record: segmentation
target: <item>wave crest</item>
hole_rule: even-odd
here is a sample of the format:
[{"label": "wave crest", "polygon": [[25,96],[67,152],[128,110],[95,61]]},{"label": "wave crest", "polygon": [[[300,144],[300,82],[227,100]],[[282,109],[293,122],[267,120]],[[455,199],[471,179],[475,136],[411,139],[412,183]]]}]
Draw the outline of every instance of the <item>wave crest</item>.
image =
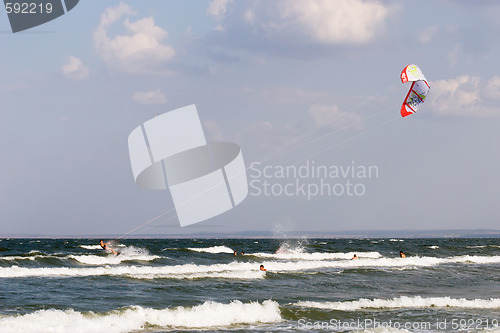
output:
[{"label": "wave crest", "polygon": [[234,253],[234,252],[231,248],[224,246],[212,246],[214,247],[202,248],[188,248],[188,250],[195,251],[195,252],[214,253]]},{"label": "wave crest", "polygon": [[419,296],[410,297],[408,296],[402,296],[390,299],[360,299],[355,301],[333,302],[320,302],[304,301],[296,303],[297,306],[304,307],[323,309],[345,311],[355,311],[367,308],[375,309],[398,308],[414,308],[451,307],[475,309],[495,309],[500,308],[500,298],[466,300],[463,298],[458,299],[447,297],[433,297],[427,298]]},{"label": "wave crest", "polygon": [[208,301],[200,305],[189,307],[181,307],[161,309],[154,309],[135,306],[106,313],[96,313],[92,312],[84,313],[72,310],[41,310],[25,315],[0,318],[0,327],[2,327],[2,333],[30,332],[35,333],[42,332],[65,333],[69,331],[73,333],[81,333],[103,331],[110,333],[117,333],[134,331],[142,329],[147,326],[154,326],[160,328],[184,328],[193,329],[223,327],[234,325],[245,325],[259,323],[274,323],[282,321],[278,302],[267,300],[261,303],[255,302],[246,303],[236,300],[228,304],[219,303]]},{"label": "wave crest", "polygon": [[106,256],[90,255],[70,255],[69,258],[73,259],[81,263],[91,265],[112,265],[119,264],[124,261],[151,261],[162,257],[156,255],[152,255],[145,249],[135,247],[131,246],[126,247],[120,248],[118,255],[112,255],[110,254]]}]

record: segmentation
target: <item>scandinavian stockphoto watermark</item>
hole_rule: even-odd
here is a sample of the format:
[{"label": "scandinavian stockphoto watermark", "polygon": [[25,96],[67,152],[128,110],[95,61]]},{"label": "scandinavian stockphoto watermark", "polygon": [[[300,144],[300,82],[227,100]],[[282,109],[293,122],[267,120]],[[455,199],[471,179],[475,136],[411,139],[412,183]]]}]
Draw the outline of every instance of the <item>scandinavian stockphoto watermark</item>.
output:
[{"label": "scandinavian stockphoto watermark", "polygon": [[138,126],[130,133],[128,140],[129,153],[133,176],[136,184],[146,189],[170,191],[180,225],[185,226],[200,222],[221,214],[233,208],[239,204],[247,197],[248,191],[246,172],[242,153],[239,146],[230,142],[207,142],[205,134],[195,105],[193,104],[158,115]]},{"label": "scandinavian stockphoto watermark", "polygon": [[5,11],[8,17],[11,27],[13,33],[23,31],[44,24],[61,16],[73,9],[79,2],[79,0],[4,0]]},{"label": "scandinavian stockphoto watermark", "polygon": [[499,320],[495,319],[477,318],[447,318],[437,319],[433,321],[403,321],[390,319],[386,320],[381,320],[374,318],[362,318],[364,319],[349,320],[332,319],[328,321],[310,321],[303,319],[298,319],[298,328],[304,330],[323,330],[327,331],[352,330],[413,330],[417,331],[444,330],[460,331],[483,330],[491,330],[500,328]]},{"label": "scandinavian stockphoto watermark", "polygon": [[357,164],[354,160],[350,163],[337,165],[323,165],[309,160],[299,165],[264,165],[260,162],[254,162],[250,164],[248,178],[249,176],[249,194],[253,196],[273,196],[304,197],[308,200],[317,197],[340,197],[344,196],[351,197],[360,197],[365,195],[367,191],[367,181],[373,179],[379,179],[379,168],[375,165],[365,165]]}]

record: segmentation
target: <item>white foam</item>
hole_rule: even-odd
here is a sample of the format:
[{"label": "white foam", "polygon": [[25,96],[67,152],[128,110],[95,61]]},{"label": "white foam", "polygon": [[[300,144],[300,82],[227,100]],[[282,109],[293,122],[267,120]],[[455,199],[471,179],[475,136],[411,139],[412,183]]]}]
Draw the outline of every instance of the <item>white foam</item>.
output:
[{"label": "white foam", "polygon": [[330,260],[347,259],[351,259],[356,253],[359,258],[380,258],[383,256],[378,252],[338,252],[334,253],[320,252],[307,253],[300,250],[289,250],[285,252],[273,253],[256,253],[251,255],[263,258],[283,259],[288,260]]},{"label": "white foam", "polygon": [[449,258],[447,258],[447,261],[451,263],[463,263],[482,264],[488,264],[499,263],[500,261],[500,256],[477,256],[463,255],[465,256],[460,256]]},{"label": "white foam", "polygon": [[400,329],[392,327],[376,327],[378,328],[371,329],[367,329],[359,331],[356,332],[363,333],[410,333],[412,332],[405,329]]},{"label": "white foam", "polygon": [[150,261],[161,258],[160,256],[150,255],[148,251],[144,249],[131,246],[127,247],[121,248],[118,255],[108,254],[107,256],[87,255],[71,255],[67,257],[73,259],[81,263],[91,265],[113,265],[120,264],[121,262],[133,260],[136,261]]},{"label": "white foam", "polygon": [[257,264],[247,263],[239,263],[236,262],[228,264],[200,265],[190,264],[171,266],[111,266],[95,267],[75,268],[71,267],[47,268],[30,268],[15,266],[4,268],[0,268],[0,277],[8,278],[27,277],[70,277],[93,276],[122,276],[134,278],[145,279],[165,278],[180,279],[216,278],[237,279],[260,279],[265,277],[265,272],[259,270]]},{"label": "white foam", "polygon": [[101,246],[99,245],[80,245],[81,248],[92,250],[95,249],[101,249]]},{"label": "white foam", "polygon": [[212,246],[214,247],[202,248],[188,248],[189,250],[198,252],[213,253],[234,253],[234,252],[231,248],[224,246]]},{"label": "white foam", "polygon": [[[32,261],[43,258],[73,259],[81,263],[91,265],[112,265],[119,264],[122,262],[131,260],[140,261],[151,261],[162,257],[154,255],[150,255],[147,250],[131,246],[120,249],[119,255],[108,254],[103,256],[93,255],[69,255],[64,257],[42,254],[36,254],[41,252],[33,251],[29,251],[30,256],[10,256],[0,257],[1,260],[17,261],[20,260],[32,260]],[[102,248],[98,245],[97,245],[100,250]]]},{"label": "white foam", "polygon": [[305,253],[305,249],[304,248],[308,243],[307,239],[302,239],[298,240],[287,240],[280,244],[279,248],[276,250],[276,254],[297,253]]},{"label": "white foam", "polygon": [[46,276],[62,277],[73,276],[90,276],[99,275],[122,276],[137,278],[179,278],[183,279],[204,278],[215,278],[256,279],[265,277],[265,272],[259,271],[258,265],[264,264],[268,271],[273,273],[290,272],[308,273],[312,270],[335,268],[339,269],[360,268],[414,269],[418,267],[429,267],[444,264],[485,264],[500,263],[500,256],[461,256],[447,258],[425,257],[389,258],[362,258],[355,260],[302,260],[286,261],[242,262],[234,262],[226,264],[220,264],[202,265],[190,264],[166,266],[124,266],[110,265],[94,267],[57,267],[31,268],[14,266],[8,267],[0,267],[0,278],[6,278]]},{"label": "white foam", "polygon": [[[293,242],[289,241],[282,243],[275,253],[255,253],[251,255],[264,258],[269,258],[285,260],[328,260],[349,259],[353,258],[354,254],[361,258],[380,258],[383,256],[378,252],[360,252],[356,251],[346,252],[337,252],[333,253],[329,252],[314,252],[310,253],[306,251],[307,240],[301,240]],[[325,241],[319,244],[327,244]]]},{"label": "white foam", "polygon": [[200,305],[192,307],[181,307],[161,309],[153,309],[136,306],[104,313],[96,313],[92,312],[84,313],[72,310],[42,310],[19,316],[11,316],[0,318],[0,327],[2,327],[2,333],[11,333],[25,332],[36,333],[40,332],[63,333],[69,332],[76,333],[82,333],[103,331],[109,333],[129,332],[143,329],[146,326],[152,325],[156,328],[183,328],[192,329],[225,327],[235,325],[246,325],[260,323],[273,323],[282,321],[278,303],[270,299],[261,303],[255,302],[245,303],[234,301],[228,304],[224,304],[208,301]]},{"label": "white foam", "polygon": [[496,309],[500,308],[500,299],[498,298],[469,300],[462,298],[459,299],[447,297],[433,297],[427,298],[419,296],[408,297],[407,295],[390,299],[361,299],[353,301],[335,302],[320,302],[304,301],[296,303],[297,306],[332,310],[347,311],[355,311],[368,308],[373,309],[402,308],[412,308],[451,307],[475,309]]},{"label": "white foam", "polygon": [[95,265],[110,265],[117,264],[121,263],[122,259],[117,257],[119,256],[107,256],[85,255],[70,255],[69,258],[73,259],[79,262],[84,264]]},{"label": "white foam", "polygon": [[433,249],[437,249],[440,247],[436,245],[432,245],[434,246],[428,246],[428,248]]},{"label": "white foam", "polygon": [[491,247],[500,248],[500,245],[490,244],[488,245],[484,245],[470,246],[466,246],[466,248],[482,248]]},{"label": "white foam", "polygon": [[355,260],[343,260],[327,261],[323,260],[299,261],[290,261],[286,262],[278,261],[273,261],[264,263],[266,268],[270,271],[277,271],[281,272],[309,270],[327,268],[340,268],[344,269],[353,268],[378,268],[378,267],[398,269],[412,269],[416,267],[429,267],[444,264],[451,264],[455,263],[462,264],[487,264],[500,263],[500,256],[467,256],[461,256],[445,258],[429,257],[385,258],[362,258]]},{"label": "white foam", "polygon": [[137,261],[151,261],[162,257],[151,255],[138,255],[132,256],[122,255],[121,253],[117,255],[98,256],[94,255],[72,255],[67,257],[73,259],[81,263],[89,265],[114,265],[119,264],[123,262],[132,260]]},{"label": "white foam", "polygon": [[365,267],[375,268],[379,267],[401,269],[412,269],[416,267],[429,267],[444,264],[456,263],[465,264],[485,264],[500,263],[500,256],[462,256],[458,257],[443,258],[431,257],[384,258],[360,258],[356,260],[342,260],[328,261],[324,260],[280,261],[273,261],[264,263],[267,269],[271,271],[279,271],[284,272],[328,268],[340,268],[344,269],[353,268],[367,268]]},{"label": "white foam", "polygon": [[16,261],[19,260],[31,260],[33,261],[39,258],[46,258],[49,256],[40,255],[37,255],[33,256],[10,256],[0,257],[0,260]]}]

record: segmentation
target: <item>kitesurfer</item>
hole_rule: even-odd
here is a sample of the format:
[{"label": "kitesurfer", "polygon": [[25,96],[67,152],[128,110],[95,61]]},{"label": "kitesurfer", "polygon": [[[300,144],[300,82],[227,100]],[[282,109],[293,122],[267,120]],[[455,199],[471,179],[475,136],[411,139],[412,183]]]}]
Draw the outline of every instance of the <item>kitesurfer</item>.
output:
[{"label": "kitesurfer", "polygon": [[100,245],[104,250],[108,251],[108,250],[112,252],[113,254],[117,254],[112,248],[108,246],[109,242],[105,244],[103,240],[100,240]]}]

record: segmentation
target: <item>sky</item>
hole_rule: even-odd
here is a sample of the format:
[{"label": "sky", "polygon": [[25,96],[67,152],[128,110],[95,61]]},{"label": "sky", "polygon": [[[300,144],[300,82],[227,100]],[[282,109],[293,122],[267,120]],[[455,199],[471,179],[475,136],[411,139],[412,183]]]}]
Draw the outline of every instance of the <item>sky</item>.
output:
[{"label": "sky", "polygon": [[[500,4],[496,1],[431,0],[415,2],[344,0],[300,0],[110,1],[81,1],[73,10],[55,20],[23,32],[12,34],[6,12],[0,13],[0,117],[0,235],[86,236],[101,235],[135,236],[266,231],[278,234],[296,231],[339,232],[347,230],[388,230],[499,229],[500,157],[497,144],[500,140],[500,74],[498,63],[500,56]],[[181,229],[169,191],[146,190],[135,184],[128,151],[128,136],[133,129],[154,116],[195,103],[208,141],[227,141],[239,144],[247,169],[249,194],[241,204],[214,218]],[[418,64],[428,81],[431,90],[416,114],[403,118],[398,114],[410,84],[401,84],[400,73],[409,64]]]}]

